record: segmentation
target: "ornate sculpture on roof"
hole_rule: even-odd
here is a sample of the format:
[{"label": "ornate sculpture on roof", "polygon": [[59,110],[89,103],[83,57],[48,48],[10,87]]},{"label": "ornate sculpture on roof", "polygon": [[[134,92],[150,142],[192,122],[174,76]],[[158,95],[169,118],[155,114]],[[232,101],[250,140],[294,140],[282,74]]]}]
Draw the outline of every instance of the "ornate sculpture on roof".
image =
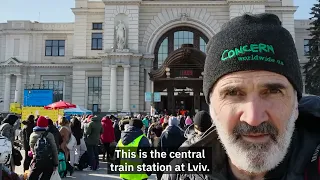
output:
[{"label": "ornate sculpture on roof", "polygon": [[126,44],[126,28],[122,21],[120,20],[118,25],[116,27],[116,35],[117,49],[122,50],[125,48]]}]

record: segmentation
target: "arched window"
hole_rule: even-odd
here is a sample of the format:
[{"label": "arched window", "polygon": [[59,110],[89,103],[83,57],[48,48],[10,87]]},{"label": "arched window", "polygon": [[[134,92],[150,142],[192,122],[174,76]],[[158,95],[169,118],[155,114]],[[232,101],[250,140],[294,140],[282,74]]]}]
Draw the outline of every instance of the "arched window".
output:
[{"label": "arched window", "polygon": [[196,29],[189,27],[178,27],[170,30],[163,35],[156,44],[155,51],[154,69],[156,69],[160,68],[163,63],[171,52],[180,48],[182,44],[193,44],[194,47],[199,49],[204,52],[205,52],[208,39],[203,33]]}]

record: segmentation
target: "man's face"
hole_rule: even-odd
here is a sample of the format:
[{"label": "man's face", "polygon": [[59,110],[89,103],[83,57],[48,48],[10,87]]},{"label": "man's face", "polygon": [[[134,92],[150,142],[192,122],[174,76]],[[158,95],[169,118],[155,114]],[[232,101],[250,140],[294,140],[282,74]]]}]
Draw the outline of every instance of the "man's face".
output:
[{"label": "man's face", "polygon": [[219,137],[233,165],[242,170],[252,173],[260,173],[269,171],[278,165],[283,159],[289,146],[294,129],[294,124],[298,115],[297,104],[297,96],[294,89],[286,77],[275,73],[264,71],[242,71],[223,76],[215,85],[211,93],[210,102],[210,114],[216,126]]}]

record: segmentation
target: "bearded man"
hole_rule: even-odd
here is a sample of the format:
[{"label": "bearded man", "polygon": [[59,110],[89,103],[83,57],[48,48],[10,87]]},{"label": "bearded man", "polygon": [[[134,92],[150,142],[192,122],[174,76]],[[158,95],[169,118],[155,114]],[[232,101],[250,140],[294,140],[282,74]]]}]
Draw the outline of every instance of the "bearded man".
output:
[{"label": "bearded man", "polygon": [[[209,41],[207,49],[207,56],[204,69],[203,90],[206,100],[210,108],[210,114],[214,125],[204,133],[200,141],[190,146],[213,147],[211,159],[205,159],[201,161],[211,161],[210,173],[196,172],[198,173],[179,172],[163,175],[162,180],[202,179],[229,180],[257,180],[268,179],[287,180],[320,179],[317,165],[319,161],[320,136],[318,123],[319,119],[311,114],[299,112],[298,103],[302,96],[303,86],[298,57],[293,38],[289,32],[281,26],[281,22],[276,15],[264,13],[265,14],[250,15],[246,14],[231,20]],[[197,159],[177,159],[171,164],[180,164],[184,163],[197,164]]]}]

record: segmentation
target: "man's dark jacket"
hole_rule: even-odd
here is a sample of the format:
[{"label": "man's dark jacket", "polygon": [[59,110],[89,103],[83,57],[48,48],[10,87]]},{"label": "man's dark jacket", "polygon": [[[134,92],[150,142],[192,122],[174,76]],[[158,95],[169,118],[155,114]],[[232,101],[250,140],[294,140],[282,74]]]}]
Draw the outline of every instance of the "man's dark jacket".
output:
[{"label": "man's dark jacket", "polygon": [[[267,173],[264,179],[273,180],[320,180],[320,175],[316,167],[315,171],[309,169],[314,165],[318,166],[319,159],[320,129],[320,118],[319,114],[320,110],[320,97],[314,96],[308,96],[301,99],[299,103],[299,116],[296,122],[296,128],[293,135],[291,144],[288,150],[288,152],[284,160],[274,169]],[[211,159],[212,165],[212,174],[195,173],[189,174],[182,172],[178,172],[174,174],[166,174],[162,176],[162,180],[233,180],[233,176],[229,168],[227,156],[218,138],[215,127],[211,127],[201,136],[201,140],[189,146],[190,147],[212,147],[212,158],[200,159],[206,161]],[[199,164],[199,159],[174,159],[171,163],[172,165],[179,164]],[[313,158],[317,158],[315,162],[311,162]],[[314,173],[305,174],[310,171]]]}]

